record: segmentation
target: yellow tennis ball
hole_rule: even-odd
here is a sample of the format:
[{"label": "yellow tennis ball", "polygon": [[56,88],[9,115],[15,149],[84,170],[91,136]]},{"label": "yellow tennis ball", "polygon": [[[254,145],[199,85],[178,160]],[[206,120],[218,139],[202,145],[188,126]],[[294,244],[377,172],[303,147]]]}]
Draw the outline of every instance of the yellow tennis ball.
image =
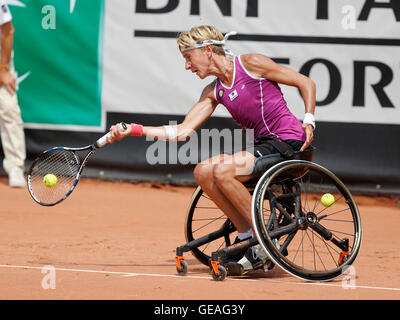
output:
[{"label": "yellow tennis ball", "polygon": [[57,183],[57,177],[53,174],[46,174],[43,179],[43,183],[44,183],[46,187],[54,187]]},{"label": "yellow tennis ball", "polygon": [[321,203],[326,207],[328,207],[332,205],[335,201],[335,199],[333,195],[329,193],[325,193],[321,198]]}]

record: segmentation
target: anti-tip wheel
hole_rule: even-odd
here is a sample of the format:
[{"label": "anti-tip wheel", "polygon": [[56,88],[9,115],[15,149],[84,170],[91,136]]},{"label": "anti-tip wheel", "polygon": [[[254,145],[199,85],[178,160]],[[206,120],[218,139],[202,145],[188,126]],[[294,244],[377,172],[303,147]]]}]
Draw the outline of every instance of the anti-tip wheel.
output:
[{"label": "anti-tip wheel", "polygon": [[224,266],[220,265],[218,267],[219,275],[216,274],[213,268],[212,271],[212,276],[214,280],[218,281],[222,281],[226,278],[227,272],[226,268]]},{"label": "anti-tip wheel", "polygon": [[178,268],[178,265],[176,268],[179,275],[183,275],[182,276],[187,274],[188,270],[188,265],[186,261],[182,260],[180,261],[181,269]]}]

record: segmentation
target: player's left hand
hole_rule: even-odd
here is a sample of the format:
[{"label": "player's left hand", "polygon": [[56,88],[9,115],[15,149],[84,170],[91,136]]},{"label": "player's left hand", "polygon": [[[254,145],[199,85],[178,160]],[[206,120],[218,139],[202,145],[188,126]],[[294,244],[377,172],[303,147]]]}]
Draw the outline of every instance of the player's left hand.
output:
[{"label": "player's left hand", "polygon": [[300,150],[301,151],[303,151],[310,146],[314,138],[314,127],[310,124],[303,124],[302,127],[306,134],[306,140]]}]

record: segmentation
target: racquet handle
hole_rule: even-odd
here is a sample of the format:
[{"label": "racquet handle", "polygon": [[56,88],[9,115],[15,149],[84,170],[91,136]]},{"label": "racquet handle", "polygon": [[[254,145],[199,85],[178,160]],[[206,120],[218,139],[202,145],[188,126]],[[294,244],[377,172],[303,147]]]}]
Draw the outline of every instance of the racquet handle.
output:
[{"label": "racquet handle", "polygon": [[[109,132],[103,136],[96,141],[95,145],[97,148],[101,148],[102,147],[106,144],[107,144],[107,138],[111,136],[111,132]],[[120,128],[123,132],[124,131],[128,128],[127,127],[126,123],[122,122],[120,124]]]}]

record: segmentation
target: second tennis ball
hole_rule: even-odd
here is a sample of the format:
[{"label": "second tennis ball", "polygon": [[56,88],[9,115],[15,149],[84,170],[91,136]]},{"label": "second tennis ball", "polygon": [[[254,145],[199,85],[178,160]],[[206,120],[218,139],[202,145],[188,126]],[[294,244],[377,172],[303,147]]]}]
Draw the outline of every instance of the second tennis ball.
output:
[{"label": "second tennis ball", "polygon": [[333,195],[329,193],[325,193],[321,198],[321,203],[326,207],[328,207],[332,205],[335,201],[335,199]]},{"label": "second tennis ball", "polygon": [[43,179],[43,183],[47,186],[45,187],[54,187],[57,183],[57,177],[53,174],[46,174]]}]

